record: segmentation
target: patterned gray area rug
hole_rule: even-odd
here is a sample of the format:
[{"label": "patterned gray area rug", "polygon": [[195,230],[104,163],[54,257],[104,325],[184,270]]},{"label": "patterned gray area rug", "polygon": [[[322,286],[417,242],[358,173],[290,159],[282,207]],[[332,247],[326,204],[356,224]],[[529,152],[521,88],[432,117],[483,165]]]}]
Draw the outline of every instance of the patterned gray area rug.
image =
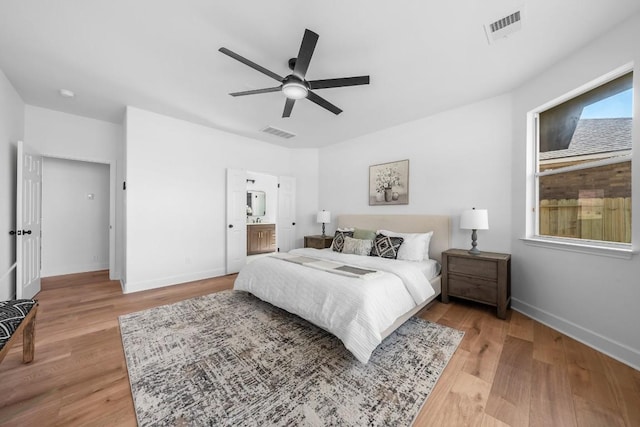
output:
[{"label": "patterned gray area rug", "polygon": [[296,316],[268,304],[244,292],[223,291],[217,293],[122,316],[119,321],[137,418],[140,426],[173,425],[248,425],[252,426],[331,425],[410,425],[422,406],[463,337],[463,332],[413,317],[391,335],[377,348],[368,364],[363,365],[348,352],[336,337]]}]

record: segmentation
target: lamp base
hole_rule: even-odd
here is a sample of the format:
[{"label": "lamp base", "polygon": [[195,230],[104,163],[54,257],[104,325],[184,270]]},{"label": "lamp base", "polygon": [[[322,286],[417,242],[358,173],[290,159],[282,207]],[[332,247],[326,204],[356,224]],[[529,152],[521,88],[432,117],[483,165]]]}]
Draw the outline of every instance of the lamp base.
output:
[{"label": "lamp base", "polygon": [[474,229],[472,231],[472,248],[467,252],[470,254],[474,255],[478,255],[481,253],[477,248],[477,231],[478,230]]},{"label": "lamp base", "polygon": [[322,236],[323,238],[326,237],[325,232],[325,223],[322,223]]}]

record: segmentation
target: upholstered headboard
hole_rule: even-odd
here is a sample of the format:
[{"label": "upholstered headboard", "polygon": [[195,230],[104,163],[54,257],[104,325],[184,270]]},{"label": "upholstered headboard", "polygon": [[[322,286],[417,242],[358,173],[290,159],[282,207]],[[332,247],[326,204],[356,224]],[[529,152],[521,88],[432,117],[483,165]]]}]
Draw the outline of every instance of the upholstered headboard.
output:
[{"label": "upholstered headboard", "polygon": [[342,215],[338,217],[338,227],[354,227],[372,230],[384,229],[404,233],[416,233],[433,231],[434,233],[431,239],[430,248],[430,258],[441,262],[441,253],[450,248],[450,217],[442,215]]}]

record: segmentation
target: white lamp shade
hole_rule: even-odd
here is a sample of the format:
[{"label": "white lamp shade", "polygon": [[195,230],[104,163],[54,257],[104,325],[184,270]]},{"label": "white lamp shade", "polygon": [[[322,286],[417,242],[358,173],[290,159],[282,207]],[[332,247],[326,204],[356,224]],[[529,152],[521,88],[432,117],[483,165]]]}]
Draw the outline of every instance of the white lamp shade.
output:
[{"label": "white lamp shade", "polygon": [[471,209],[463,212],[461,216],[460,223],[460,229],[481,230],[485,230],[489,229],[488,218],[488,211],[485,209]]},{"label": "white lamp shade", "polygon": [[322,223],[326,224],[331,222],[331,215],[330,211],[326,211],[324,210],[317,213],[317,223]]}]

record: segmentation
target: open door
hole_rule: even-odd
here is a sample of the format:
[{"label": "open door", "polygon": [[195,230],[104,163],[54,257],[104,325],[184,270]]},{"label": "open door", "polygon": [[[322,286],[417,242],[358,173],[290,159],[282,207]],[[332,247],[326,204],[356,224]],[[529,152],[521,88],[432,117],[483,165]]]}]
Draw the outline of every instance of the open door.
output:
[{"label": "open door", "polygon": [[40,271],[41,267],[41,215],[42,185],[42,157],[19,140],[17,150],[17,165],[16,240],[16,299],[33,298],[41,289]]},{"label": "open door", "polygon": [[227,169],[227,201],[226,205],[227,211],[227,227],[226,231],[227,245],[226,274],[237,273],[246,263],[247,244],[246,207],[247,203],[246,188],[246,171],[234,169]]},{"label": "open door", "polygon": [[296,182],[295,177],[279,176],[277,223],[277,247],[280,252],[287,252],[295,248],[295,243],[296,205]]}]

